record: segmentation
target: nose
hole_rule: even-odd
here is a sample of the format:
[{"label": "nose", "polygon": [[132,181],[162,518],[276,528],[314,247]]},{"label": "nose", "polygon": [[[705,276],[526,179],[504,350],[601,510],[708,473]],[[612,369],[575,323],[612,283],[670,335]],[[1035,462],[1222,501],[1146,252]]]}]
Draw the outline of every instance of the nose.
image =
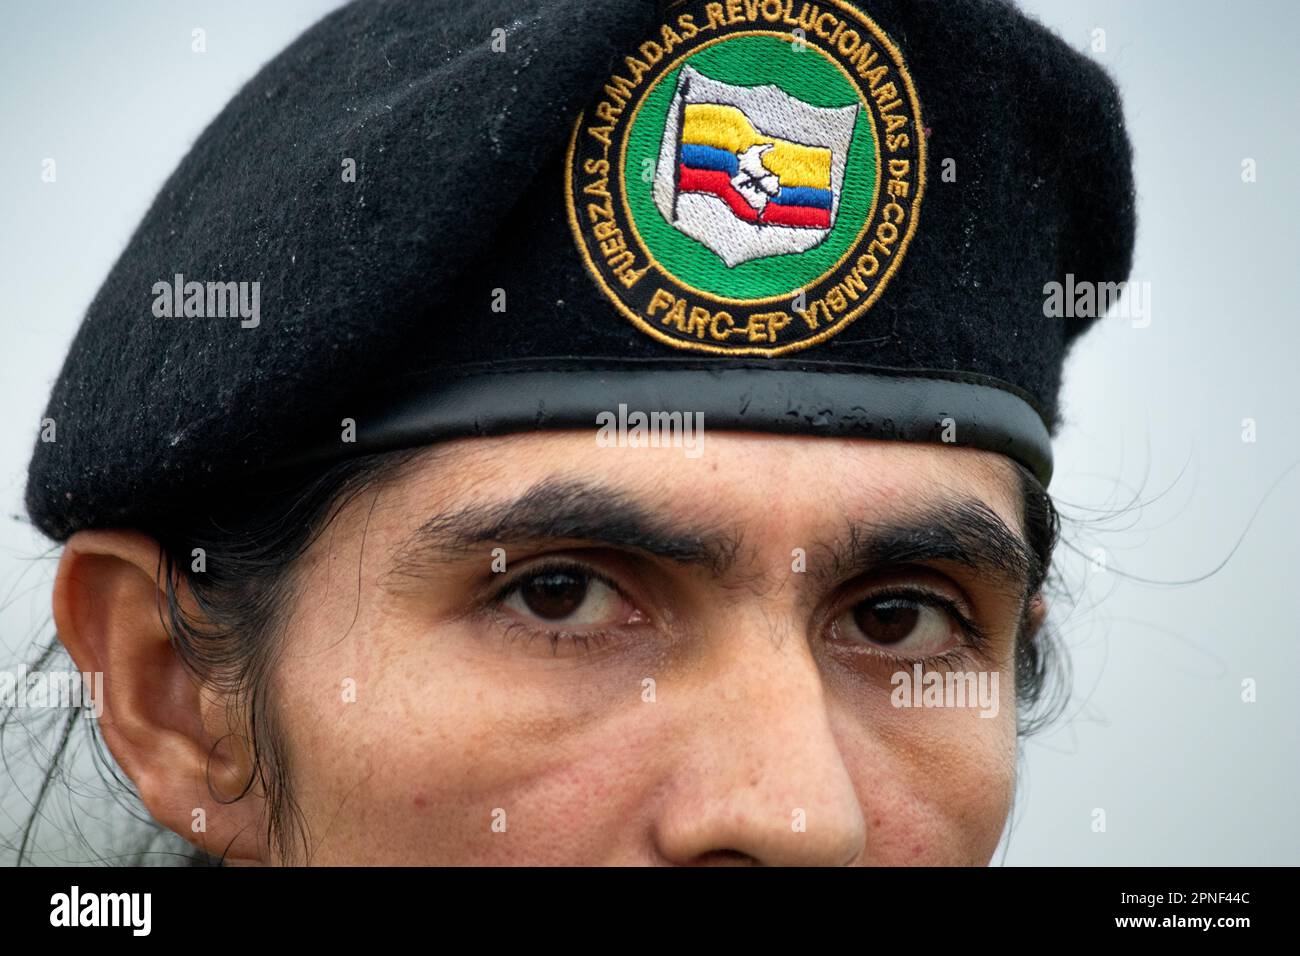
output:
[{"label": "nose", "polygon": [[664,691],[680,694],[675,720],[683,721],[678,739],[686,741],[666,788],[666,796],[658,809],[654,837],[660,855],[675,864],[756,864],[786,866],[831,866],[848,864],[863,856],[866,828],[861,806],[834,734],[822,679],[805,641],[785,640],[775,647],[765,634],[731,642],[710,665],[697,669],[690,683]]}]

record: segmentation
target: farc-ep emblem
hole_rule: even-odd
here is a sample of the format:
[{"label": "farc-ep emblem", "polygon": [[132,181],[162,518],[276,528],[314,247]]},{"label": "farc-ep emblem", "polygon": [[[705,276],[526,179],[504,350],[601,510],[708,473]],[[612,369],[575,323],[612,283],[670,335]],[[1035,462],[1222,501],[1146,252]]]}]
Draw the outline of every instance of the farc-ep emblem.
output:
[{"label": "farc-ep emblem", "polygon": [[925,182],[925,146],[919,102],[899,51],[873,22],[846,1],[811,3],[795,0],[688,3],[622,63],[574,127],[566,168],[568,212],[575,239],[594,278],[622,313],[644,332],[678,348],[739,355],[776,355],[808,347],[837,333],[872,307],[899,267],[915,229]]}]

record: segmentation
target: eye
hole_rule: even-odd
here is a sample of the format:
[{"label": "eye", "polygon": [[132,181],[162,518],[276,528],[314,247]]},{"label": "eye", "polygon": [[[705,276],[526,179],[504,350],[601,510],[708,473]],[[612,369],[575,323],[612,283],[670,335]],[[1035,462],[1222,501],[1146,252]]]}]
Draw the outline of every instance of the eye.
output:
[{"label": "eye", "polygon": [[614,586],[589,570],[575,567],[553,567],[529,572],[509,586],[500,604],[522,617],[540,623],[575,629],[596,629],[629,623],[636,615],[635,610]]},{"label": "eye", "polygon": [[905,595],[878,595],[867,598],[855,605],[837,620],[834,626],[837,635],[842,639],[861,641],[903,657],[923,659],[944,653],[960,643],[960,627],[954,611],[942,599]]}]

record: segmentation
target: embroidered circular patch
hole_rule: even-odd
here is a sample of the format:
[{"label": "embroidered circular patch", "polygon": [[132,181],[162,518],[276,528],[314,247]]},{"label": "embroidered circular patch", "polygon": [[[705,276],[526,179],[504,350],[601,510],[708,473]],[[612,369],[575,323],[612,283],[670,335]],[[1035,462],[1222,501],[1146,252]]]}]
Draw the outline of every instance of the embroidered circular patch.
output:
[{"label": "embroidered circular patch", "polygon": [[839,332],[873,306],[899,267],[914,232],[925,183],[925,145],[918,98],[900,53],[874,22],[844,0],[726,0],[681,6],[609,79],[595,103],[576,121],[564,170],[570,227],[590,271],[620,311],[645,332],[674,347],[738,355],[775,355],[808,347]]}]

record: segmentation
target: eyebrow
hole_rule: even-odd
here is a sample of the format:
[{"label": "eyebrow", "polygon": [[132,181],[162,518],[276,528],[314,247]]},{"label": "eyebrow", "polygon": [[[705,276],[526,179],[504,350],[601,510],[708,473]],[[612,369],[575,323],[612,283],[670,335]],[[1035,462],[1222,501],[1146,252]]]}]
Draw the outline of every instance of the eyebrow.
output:
[{"label": "eyebrow", "polygon": [[[435,570],[440,563],[472,555],[491,543],[523,545],[562,540],[595,544],[641,553],[674,563],[701,567],[720,577],[735,568],[741,556],[743,537],[740,531],[716,526],[684,526],[618,489],[580,480],[548,479],[537,483],[513,500],[465,507],[427,519],[395,552],[393,573],[418,577]],[[981,500],[954,495],[939,502],[926,503],[889,520],[849,520],[843,533],[833,542],[809,542],[826,560],[808,569],[818,583],[828,583],[877,567],[932,561],[957,563],[992,576],[1021,591],[1027,591],[1038,562],[1031,548]]]},{"label": "eyebrow", "polygon": [[1040,560],[1022,536],[1013,531],[987,504],[976,498],[953,496],[940,503],[925,504],[892,521],[866,520],[850,522],[838,541],[824,547],[828,554],[826,578],[841,579],[873,567],[939,562],[958,564],[992,578],[1025,596],[1039,576]]},{"label": "eyebrow", "polygon": [[468,507],[428,519],[399,549],[394,569],[399,573],[417,573],[429,563],[465,556],[492,542],[530,543],[551,540],[571,540],[595,543],[643,553],[675,563],[701,566],[721,577],[734,566],[741,543],[741,535],[717,528],[681,528],[662,518],[623,492],[584,481],[549,479],[534,485],[514,501]]}]

